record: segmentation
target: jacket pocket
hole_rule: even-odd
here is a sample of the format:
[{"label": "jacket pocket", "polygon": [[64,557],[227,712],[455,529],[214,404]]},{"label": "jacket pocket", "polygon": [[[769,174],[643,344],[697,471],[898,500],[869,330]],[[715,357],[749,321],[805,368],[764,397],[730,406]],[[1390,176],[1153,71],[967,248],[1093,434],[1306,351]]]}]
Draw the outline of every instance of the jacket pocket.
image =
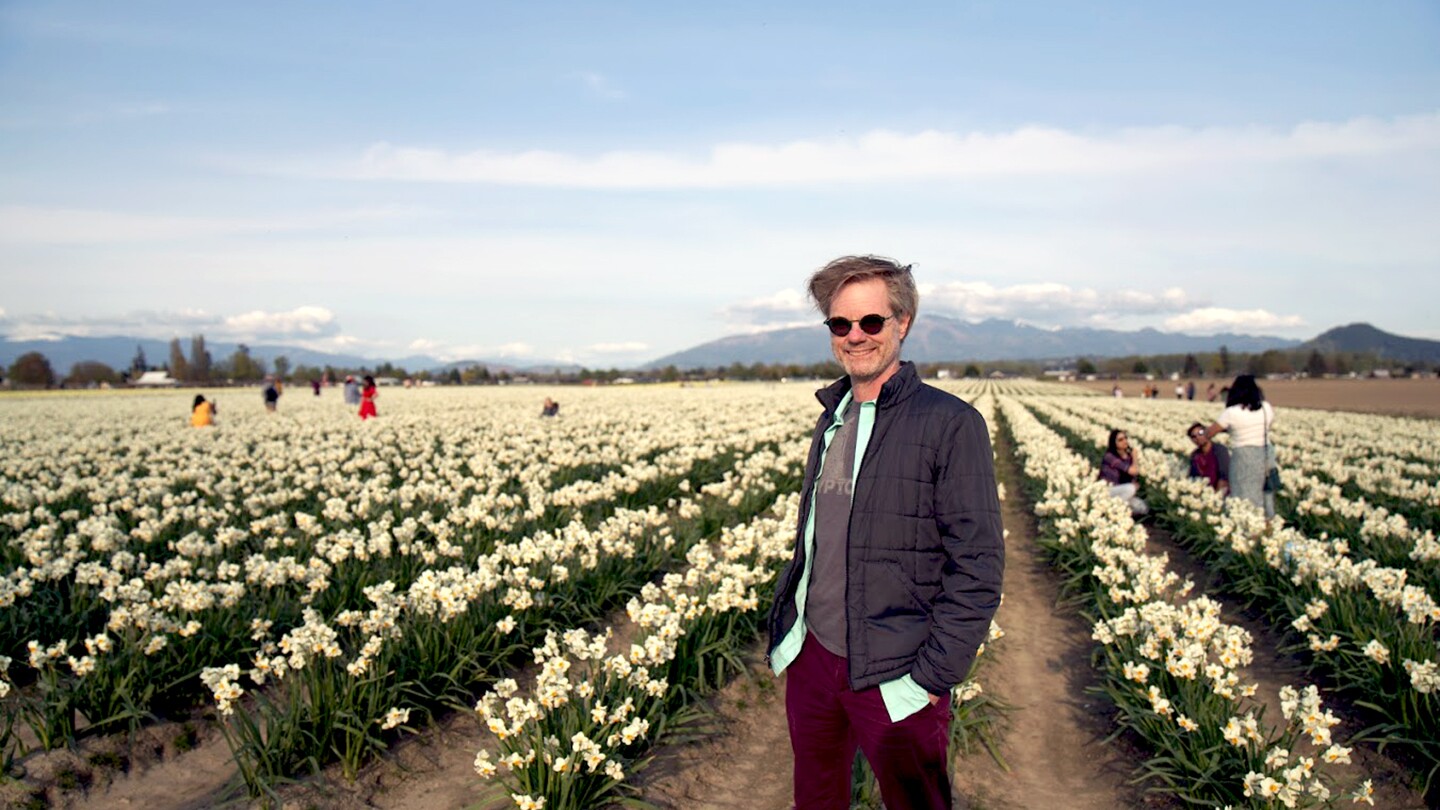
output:
[{"label": "jacket pocket", "polygon": [[919,611],[928,616],[931,608],[931,600],[925,596],[916,585],[912,577],[908,575],[898,563],[887,559],[883,564],[884,570],[891,575],[902,591]]}]

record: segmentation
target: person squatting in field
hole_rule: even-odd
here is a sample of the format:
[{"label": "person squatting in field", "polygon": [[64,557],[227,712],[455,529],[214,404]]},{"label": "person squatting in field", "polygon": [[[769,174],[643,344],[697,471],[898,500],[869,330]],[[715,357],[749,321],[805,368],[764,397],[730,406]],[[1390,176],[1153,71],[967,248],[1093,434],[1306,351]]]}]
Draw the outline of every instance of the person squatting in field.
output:
[{"label": "person squatting in field", "polygon": [[965,681],[1000,601],[1004,559],[1002,529],[988,430],[979,412],[959,398],[922,383],[913,364],[899,357],[918,308],[918,295],[910,269],[884,258],[847,256],[830,263],[810,277],[808,292],[826,319],[832,351],[847,375],[816,394],[824,408],[815,427],[803,484],[794,555],[781,575],[769,619],[768,659],[776,675],[786,671],[786,709],[794,760],[794,797],[796,810],[846,810],[850,803],[852,763],[858,746],[870,763],[889,809],[951,807],[948,748],[952,688]]},{"label": "person squatting in field", "polygon": [[202,427],[213,426],[216,411],[213,403],[205,399],[204,395],[196,394],[192,406],[191,425],[195,427]]},{"label": "person squatting in field", "polygon": [[1213,442],[1202,424],[1196,421],[1187,430],[1187,434],[1197,447],[1190,456],[1189,477],[1207,479],[1212,487],[1228,496],[1229,484],[1230,458],[1228,449],[1223,445]]},{"label": "person squatting in field", "polygon": [[1138,450],[1131,445],[1126,432],[1119,428],[1115,428],[1110,431],[1107,443],[1107,449],[1101,461],[1098,477],[1110,485],[1111,495],[1126,501],[1129,505],[1134,516],[1142,516],[1148,513],[1148,504],[1138,496],[1137,476],[1142,473]]}]

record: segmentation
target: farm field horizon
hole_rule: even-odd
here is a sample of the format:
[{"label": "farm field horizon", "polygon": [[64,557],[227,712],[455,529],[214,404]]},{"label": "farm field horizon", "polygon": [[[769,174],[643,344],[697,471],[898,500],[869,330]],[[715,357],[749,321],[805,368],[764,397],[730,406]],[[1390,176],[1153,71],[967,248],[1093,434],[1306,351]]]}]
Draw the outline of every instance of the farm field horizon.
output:
[{"label": "farm field horizon", "polygon": [[[814,382],[673,386],[383,389],[376,421],[361,423],[335,390],[288,389],[272,416],[253,389],[221,389],[218,427],[188,427],[189,390],[154,392],[51,392],[0,396],[0,506],[4,751],[3,802],[41,807],[199,807],[218,802],[363,807],[589,807],[637,797],[664,807],[740,807],[727,779],[756,784],[751,810],[788,804],[788,748],[778,682],[752,660],[773,577],[790,552],[800,474],[815,417]],[[1355,795],[1388,807],[1424,807],[1424,772],[1440,760],[1435,731],[1440,435],[1434,380],[1262,381],[1281,414],[1274,428],[1286,487],[1277,529],[1184,478],[1184,426],[1218,414],[1218,403],[1143,399],[1072,384],[954,381],[937,384],[976,404],[991,426],[1008,532],[1007,598],[973,679],[954,694],[957,786],[980,806],[1169,807],[1183,799],[1261,808],[1270,784],[1306,807]],[[1156,469],[1145,479],[1155,518],[1137,524],[1092,479],[1109,426],[1126,426]],[[1395,760],[1345,736],[1377,721],[1355,703],[1366,702],[1412,744]],[[686,747],[683,716],[711,704],[723,732]],[[1147,796],[1125,782],[1135,767],[1168,788]],[[159,742],[160,754],[131,750],[130,735]],[[538,416],[545,396],[561,402],[558,419]],[[1389,407],[1424,420],[1375,415]]]},{"label": "farm field horizon", "polygon": [[[1354,379],[1280,379],[1259,381],[1267,399],[1276,406],[1430,418],[1440,418],[1440,377],[1385,379],[1362,378]],[[1115,382],[1110,380],[1075,381],[1063,384],[1110,395]],[[1118,382],[1125,397],[1140,398],[1146,381],[1125,379]],[[1206,377],[1195,380],[1198,387],[1196,400],[1204,402],[1206,387],[1213,382],[1219,387],[1227,385],[1233,378]],[[1158,399],[1174,399],[1174,380],[1158,380],[1151,384],[1161,387]],[[1223,405],[1223,400],[1213,403],[1218,411]]]},{"label": "farm field horizon", "polygon": [[[1297,379],[1261,380],[1266,397],[1276,406],[1440,419],[1440,377],[1415,378]],[[252,410],[259,410],[259,387],[214,387],[189,385],[178,388],[157,390],[115,389],[110,391],[68,390],[0,391],[0,402],[7,398],[33,398],[79,396],[172,396],[183,418],[195,393],[224,397],[225,403]],[[547,396],[562,399],[574,392],[594,391],[593,386],[525,384],[494,387],[517,392],[531,391],[537,403]],[[1174,381],[1118,380],[1125,398],[1140,398],[1147,383],[1161,387],[1159,400],[1174,400]],[[1060,392],[1079,389],[1109,395],[1118,381],[1099,379],[1056,383]],[[728,386],[776,386],[773,382],[728,382],[710,384],[655,383],[639,386],[652,389]],[[1204,402],[1206,386],[1212,382],[1219,386],[1227,385],[1234,378],[1198,377],[1196,402]],[[287,387],[285,403],[312,396],[304,385]],[[822,387],[829,380],[797,381],[788,385]],[[340,388],[326,388],[323,396],[332,403]],[[439,386],[421,391],[442,391],[449,387]],[[1224,402],[1211,403],[1218,410]],[[967,381],[951,381],[952,387]],[[1025,382],[1024,377],[1009,382]]]}]

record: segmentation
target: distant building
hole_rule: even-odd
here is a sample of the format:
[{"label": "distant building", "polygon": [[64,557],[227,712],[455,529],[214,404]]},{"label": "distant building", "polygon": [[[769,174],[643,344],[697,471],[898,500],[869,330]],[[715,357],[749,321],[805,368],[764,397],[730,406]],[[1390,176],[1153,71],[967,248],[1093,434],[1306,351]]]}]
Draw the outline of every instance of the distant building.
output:
[{"label": "distant building", "polygon": [[138,387],[176,387],[180,386],[180,381],[169,376],[167,371],[161,370],[143,372],[139,377],[132,380],[131,385]]}]

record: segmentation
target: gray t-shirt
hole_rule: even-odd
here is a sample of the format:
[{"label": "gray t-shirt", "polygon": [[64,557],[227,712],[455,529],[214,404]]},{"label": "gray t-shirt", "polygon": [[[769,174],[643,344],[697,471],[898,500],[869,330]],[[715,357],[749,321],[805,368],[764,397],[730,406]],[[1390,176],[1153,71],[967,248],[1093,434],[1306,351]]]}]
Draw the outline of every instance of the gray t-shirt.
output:
[{"label": "gray t-shirt", "polygon": [[852,400],[842,416],[843,422],[832,438],[815,485],[814,561],[806,598],[805,617],[807,627],[827,650],[843,658],[847,655],[845,595],[848,535],[853,493],[853,470],[859,418],[859,405]]}]

